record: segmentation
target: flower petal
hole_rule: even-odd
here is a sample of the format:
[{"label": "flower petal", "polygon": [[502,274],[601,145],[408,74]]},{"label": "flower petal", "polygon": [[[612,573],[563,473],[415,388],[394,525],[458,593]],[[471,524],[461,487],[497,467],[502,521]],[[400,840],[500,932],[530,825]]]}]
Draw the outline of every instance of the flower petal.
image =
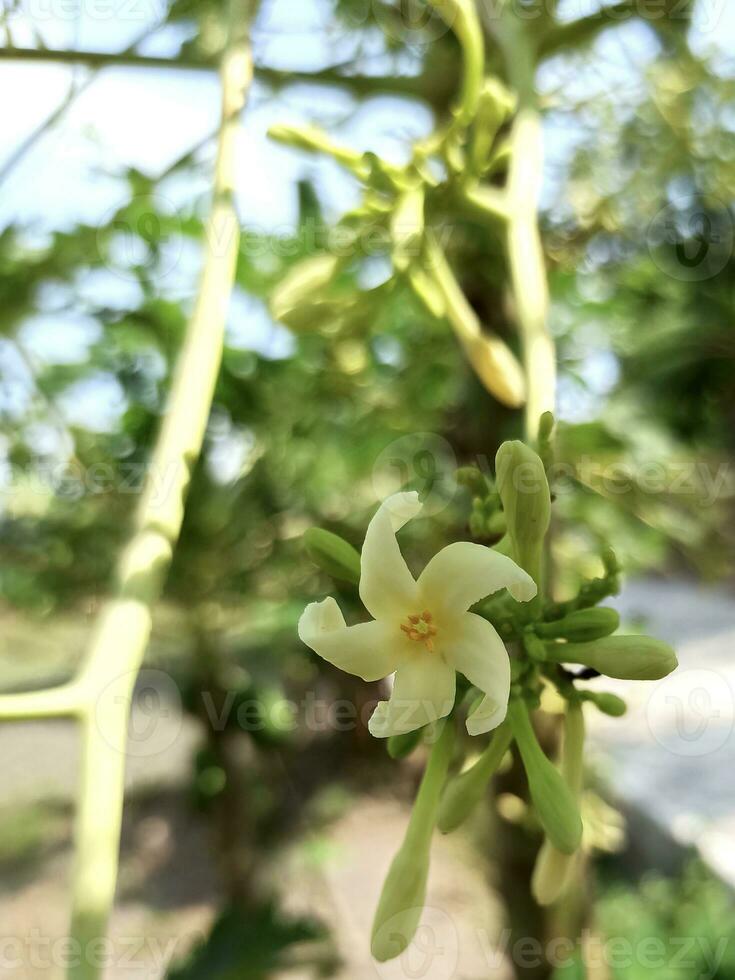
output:
[{"label": "flower petal", "polygon": [[472,605],[488,595],[506,587],[514,598],[520,601],[528,601],[536,595],[537,589],[531,577],[510,558],[482,545],[461,541],[449,545],[441,550],[430,560],[418,580],[419,589],[427,608],[452,614],[464,612]]},{"label": "flower petal", "polygon": [[483,618],[473,613],[465,613],[458,621],[456,629],[441,649],[448,661],[485,695],[481,703],[467,719],[467,730],[472,735],[482,734],[496,727],[504,720],[507,710],[510,687],[510,660],[504,644],[493,626]]},{"label": "flower petal", "polygon": [[368,610],[375,619],[388,619],[395,622],[415,611],[418,593],[416,583],[401,554],[395,535],[410,519],[419,513],[421,506],[416,491],[393,494],[384,501],[369,524],[361,554],[361,576],[359,586],[360,597]]},{"label": "flower petal", "polygon": [[358,676],[367,681],[373,681],[386,677],[394,671],[400,655],[401,638],[390,624],[374,621],[348,627],[335,599],[329,597],[322,601],[309,604],[299,620],[298,633],[302,641],[324,659],[345,672]]},{"label": "flower petal", "polygon": [[375,737],[382,738],[412,731],[448,715],[454,704],[456,678],[454,668],[449,666],[434,654],[417,652],[406,658],[398,668],[390,700],[379,703],[369,722],[369,730]]}]

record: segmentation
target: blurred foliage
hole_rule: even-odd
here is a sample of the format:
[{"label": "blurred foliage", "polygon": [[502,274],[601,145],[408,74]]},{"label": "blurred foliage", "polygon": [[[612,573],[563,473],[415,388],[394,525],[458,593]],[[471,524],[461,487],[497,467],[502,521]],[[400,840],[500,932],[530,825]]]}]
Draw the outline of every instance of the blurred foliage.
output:
[{"label": "blurred foliage", "polygon": [[[680,879],[667,879],[654,874],[646,875],[636,887],[620,883],[609,885],[601,896],[597,908],[600,926],[605,937],[624,937],[633,947],[632,963],[612,969],[614,980],[638,980],[654,976],[676,980],[705,975],[715,980],[727,980],[735,976],[735,957],[733,919],[735,904],[730,890],[697,862],[689,866]],[[658,951],[659,965],[653,963]]]},{"label": "blurred foliage", "polygon": [[[236,693],[223,731],[209,738],[195,762],[192,798],[220,824],[226,856],[238,836],[250,854],[223,862],[234,880],[290,835],[302,832],[303,804],[327,782],[369,777],[382,758],[360,724],[350,737],[308,727],[301,716],[285,728],[268,715],[255,730],[239,725],[237,707],[254,700],[266,705],[314,693],[328,704],[343,695],[363,706],[376,690],[338,674],[298,643],[294,624],[306,600],[323,595],[327,582],[305,555],[300,536],[313,524],[335,531],[356,546],[383,487],[377,461],[401,436],[427,432],[445,439],[458,461],[486,466],[502,439],[520,434],[520,418],[497,405],[474,379],[450,333],[419,304],[379,250],[341,262],[337,293],[291,330],[271,320],[267,301],[292,268],[328,238],[312,162],[303,162],[298,225],[285,237],[244,228],[224,358],[203,455],[195,471],[183,532],[158,618],[189,709],[209,732],[201,691]],[[550,136],[573,122],[571,146],[547,193],[544,224],[561,373],[555,552],[561,598],[600,569],[586,557],[612,542],[628,571],[680,569],[712,577],[731,572],[735,384],[733,374],[732,206],[735,176],[731,151],[733,72],[716,57],[692,51],[683,15],[673,19],[632,17],[603,31],[604,17],[545,37],[542,88]],[[128,200],[102,225],[46,230],[11,225],[0,232],[0,456],[4,483],[0,521],[0,595],[7,611],[41,624],[74,612],[86,623],[109,587],[115,556],[128,534],[193,292],[202,230],[201,204],[190,189],[200,187],[207,156],[195,152],[172,165],[159,179],[132,169],[120,175]],[[342,88],[356,98],[393,91],[405,97],[410,87],[442,120],[455,91],[458,52],[452,34],[431,18],[409,31],[392,4],[339,0],[327,11],[337,30]],[[212,948],[199,951],[177,977],[261,976],[279,949],[314,937],[307,925],[282,923],[270,907],[246,923],[228,911],[215,929]],[[508,337],[514,322],[498,229],[457,214],[447,247],[481,322]],[[166,18],[183,29],[180,55],[207,60],[222,46],[221,1],[175,0]],[[448,508],[406,535],[409,557],[433,553],[470,503],[459,491]],[[604,44],[614,35],[645,50],[624,88],[596,75]],[[724,264],[716,247],[705,278],[695,260],[704,245],[713,246],[712,227],[724,238]],[[425,474],[410,456],[407,483],[424,490]],[[385,73],[372,89],[365,56],[375,57]],[[493,70],[504,71],[491,36],[488,53]],[[626,902],[605,904],[611,922]],[[398,121],[414,107],[403,102],[395,106]],[[349,611],[354,595],[346,589],[339,603]],[[238,960],[247,946],[252,974]],[[174,212],[162,201],[184,200]]]},{"label": "blurred foliage", "polygon": [[267,905],[255,910],[228,908],[218,918],[207,941],[194,950],[183,965],[173,967],[167,975],[170,980],[265,980],[277,971],[299,969],[299,976],[326,977],[333,975],[336,964],[334,953],[330,949],[323,929],[314,921],[303,919],[288,919],[272,906]]}]

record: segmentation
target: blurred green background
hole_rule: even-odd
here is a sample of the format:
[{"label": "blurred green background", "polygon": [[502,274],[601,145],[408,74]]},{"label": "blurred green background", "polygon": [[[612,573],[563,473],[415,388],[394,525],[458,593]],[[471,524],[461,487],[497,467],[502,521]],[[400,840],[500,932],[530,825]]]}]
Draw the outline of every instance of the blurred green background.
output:
[{"label": "blurred green background", "polygon": [[[404,548],[419,563],[467,523],[470,500],[453,480],[457,465],[489,466],[501,440],[521,434],[521,414],[499,406],[476,380],[447,324],[423,310],[380,246],[346,264],[337,295],[289,327],[272,319],[267,300],[297,260],[329,249],[331,227],[359,201],[358,185],[332,162],[270,142],[265,130],[276,123],[318,123],[347,145],[400,163],[450,110],[461,70],[455,38],[422,4],[355,0],[262,0],[253,30],[256,77],[238,146],[237,197],[243,230],[223,364],[205,442],[136,703],[114,939],[141,938],[132,970],[115,961],[108,976],[211,978],[282,976],[403,977],[407,967],[370,964],[365,937],[383,871],[400,837],[419,762],[392,763],[366,732],[365,711],[380,689],[337,673],[298,642],[294,626],[305,603],[334,589],[302,550],[301,534],[313,524],[337,531],[357,546],[378,499],[404,484],[430,493],[432,515],[405,532]],[[223,41],[220,2],[28,4],[7,0],[2,17],[0,152],[0,657],[4,690],[37,688],[74,672],[127,535],[196,285],[218,113],[214,59]],[[717,589],[729,652],[735,632],[731,607],[735,428],[733,198],[735,191],[735,11],[724,2],[622,2],[609,12],[579,1],[558,4],[537,72],[546,148],[542,222],[559,360],[555,557],[559,598],[600,569],[598,555],[611,543],[631,580]],[[702,940],[682,967],[667,944],[665,963],[605,963],[589,977],[735,977],[731,892],[733,856],[690,864],[673,819],[643,833],[642,840],[672,841],[631,850],[610,805],[626,810],[614,751],[605,756],[593,773],[601,822],[595,840],[593,933],[627,939],[687,937]],[[63,936],[75,757],[73,730],[47,721],[0,728],[6,798],[0,811],[0,919],[3,929],[10,978],[61,976],[59,956],[42,938]],[[447,973],[450,956],[419,976],[513,976],[507,955],[490,969],[478,933],[502,949],[503,898],[494,889],[492,830],[488,814],[459,841],[440,842],[434,913],[450,915],[459,972]],[[517,350],[501,233],[450,211],[442,216],[452,263],[479,317]],[[327,709],[342,698],[357,706],[364,721],[339,732]],[[701,607],[683,607],[664,590],[655,593],[692,624],[689,641],[696,644]],[[502,77],[489,4],[483,6],[490,65]],[[716,780],[724,743],[696,763]],[[502,822],[526,819],[510,797],[500,808]],[[635,592],[624,607],[629,617],[652,612]],[[710,816],[704,791],[689,807],[696,819]],[[77,60],[43,57],[46,49],[88,52]],[[171,60],[170,67],[135,64],[137,55]],[[715,973],[706,953],[727,938]],[[643,782],[662,755],[639,759]],[[519,3],[519,16],[534,16],[534,4]],[[724,827],[735,834],[733,800]],[[339,601],[358,616],[352,593]]]}]

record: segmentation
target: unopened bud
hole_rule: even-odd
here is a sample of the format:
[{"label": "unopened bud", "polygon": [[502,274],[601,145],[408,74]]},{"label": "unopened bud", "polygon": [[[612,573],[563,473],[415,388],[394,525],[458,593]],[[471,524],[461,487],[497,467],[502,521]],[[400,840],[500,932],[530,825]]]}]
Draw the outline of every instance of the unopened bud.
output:
[{"label": "unopened bud", "polygon": [[571,882],[578,859],[578,854],[565,854],[554,847],[550,840],[546,839],[543,843],[536,860],[532,876],[531,885],[532,894],[539,905],[546,906],[553,904],[566,892]]},{"label": "unopened bud", "polygon": [[[566,853],[556,847],[549,837],[544,842],[538,855],[532,878],[532,892],[539,905],[549,905],[556,901],[567,889],[573,877],[577,861],[577,855]],[[562,776],[576,803],[581,793],[583,772],[584,722],[582,707],[579,701],[569,704],[565,718],[561,762],[561,770]]]},{"label": "unopened bud", "polygon": [[424,906],[429,865],[429,846],[411,847],[406,841],[394,858],[383,886],[373,925],[371,940],[371,951],[374,958],[383,963],[400,955],[406,948],[415,934]]},{"label": "unopened bud", "polygon": [[512,699],[509,705],[508,717],[527,775],[531,798],[541,823],[551,843],[564,854],[573,854],[581,843],[582,823],[573,793],[560,773],[543,752],[531,725],[526,707],[519,699]]},{"label": "unopened bud", "polygon": [[585,700],[592,702],[601,712],[612,717],[621,717],[627,712],[627,704],[623,699],[614,694],[607,692],[593,692],[589,691],[584,694]]},{"label": "unopened bud", "polygon": [[433,747],[413,809],[403,844],[394,858],[383,886],[372,929],[371,950],[375,959],[382,962],[395,958],[405,950],[415,934],[424,906],[428,873],[431,838],[436,822],[440,797],[445,783],[454,745],[454,726],[451,718],[441,723],[441,731]]},{"label": "unopened bud", "polygon": [[303,536],[304,545],[309,556],[315,564],[334,578],[351,582],[357,584],[360,578],[360,556],[356,549],[338,535],[320,528],[312,527],[307,530]]},{"label": "unopened bud", "polygon": [[575,642],[585,642],[605,637],[615,632],[620,623],[620,617],[616,610],[608,607],[593,607],[595,608],[575,610],[561,619],[546,623],[539,623],[536,627],[537,635],[543,638],[553,639],[562,638]]},{"label": "unopened bud", "polygon": [[538,584],[540,578],[544,540],[550,521],[550,496],[548,482],[542,461],[536,453],[523,443],[517,440],[503,443],[496,454],[496,479],[507,521],[508,531],[513,547],[513,556],[517,563],[526,570]]},{"label": "unopened bud", "polygon": [[338,257],[330,254],[309,256],[293,266],[271,293],[270,308],[273,318],[295,329],[304,329],[303,318],[299,308],[306,305],[307,309],[316,306],[322,297],[321,291],[334,279],[339,263]]},{"label": "unopened bud", "polygon": [[558,663],[570,663],[583,664],[611,678],[639,680],[657,680],[666,676],[676,668],[678,662],[674,650],[665,642],[646,636],[610,636],[593,642],[583,643],[547,644],[547,656]]},{"label": "unopened bud", "polygon": [[462,824],[479,802],[486,791],[488,782],[500,765],[509,747],[512,737],[509,725],[503,724],[496,731],[490,743],[477,761],[468,769],[457,776],[448,784],[440,804],[437,826],[442,833],[449,833]]}]

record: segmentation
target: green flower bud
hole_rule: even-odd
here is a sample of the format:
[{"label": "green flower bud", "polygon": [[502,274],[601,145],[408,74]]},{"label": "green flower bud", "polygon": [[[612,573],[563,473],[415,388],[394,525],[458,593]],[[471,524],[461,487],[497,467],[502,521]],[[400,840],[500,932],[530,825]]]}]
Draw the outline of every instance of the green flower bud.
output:
[{"label": "green flower bud", "polygon": [[479,502],[482,503],[487,497],[491,489],[486,477],[476,466],[469,465],[458,468],[455,473],[455,479],[458,485],[462,486],[468,489],[475,497],[480,498]]},{"label": "green flower bud", "polygon": [[487,784],[500,765],[509,747],[513,735],[509,726],[504,724],[497,729],[491,741],[478,760],[468,769],[449,782],[442,798],[439,810],[437,825],[441,833],[449,833],[462,824],[482,798],[487,788]]},{"label": "green flower bud", "polygon": [[620,623],[620,617],[616,610],[608,607],[597,607],[577,610],[556,621],[537,624],[536,629],[538,636],[548,639],[564,638],[574,642],[585,642],[605,637],[615,632]]},{"label": "green flower bud", "polygon": [[558,770],[548,759],[539,745],[532,727],[526,707],[521,700],[512,699],[509,705],[508,717],[526,772],[532,801],[549,840],[557,849],[565,854],[573,854],[581,842],[582,824],[574,795]]},{"label": "green flower bud", "polygon": [[360,556],[356,549],[338,535],[320,528],[312,527],[307,530],[303,536],[304,545],[309,556],[316,565],[333,577],[342,580],[357,584],[360,578]]},{"label": "green flower bud", "polygon": [[303,330],[312,325],[313,316],[315,309],[323,314],[325,307],[335,305],[324,296],[323,290],[334,280],[339,264],[338,258],[330,254],[320,254],[303,259],[292,267],[272,292],[270,300],[270,311],[275,319],[297,330]]},{"label": "green flower bud", "polygon": [[[541,847],[534,869],[532,880],[532,892],[537,902],[544,906],[552,904],[566,891],[573,877],[578,855],[566,853],[558,849],[548,837]],[[561,763],[561,773],[575,801],[578,801],[581,792],[583,772],[584,721],[581,703],[575,702],[569,705],[565,718]]]},{"label": "green flower bud", "polygon": [[386,748],[390,757],[394,759],[402,759],[409,755],[418,745],[422,741],[424,733],[424,728],[420,728],[409,732],[396,735],[390,735],[386,741]]},{"label": "green flower bud", "polygon": [[394,858],[384,883],[374,921],[371,939],[371,951],[374,958],[383,963],[400,955],[406,948],[416,932],[424,906],[429,866],[429,847],[408,847],[404,844]]},{"label": "green flower bud", "polygon": [[678,664],[674,650],[665,642],[646,636],[609,636],[602,639],[588,643],[547,644],[547,657],[558,663],[574,663],[584,665],[612,678],[639,680],[658,680],[672,672]]},{"label": "green flower bud", "polygon": [[440,797],[445,783],[454,745],[454,725],[450,719],[442,723],[441,732],[433,747],[414,806],[403,844],[394,858],[383,886],[372,929],[371,950],[375,959],[382,962],[395,958],[404,951],[413,938],[421,916],[425,899],[431,839],[436,822]]},{"label": "green flower bud", "polygon": [[520,441],[510,441],[502,444],[496,456],[496,479],[507,521],[508,531],[513,547],[513,556],[517,563],[526,570],[538,584],[540,578],[544,540],[550,521],[550,496],[548,482],[542,461],[536,453]]},{"label": "green flower bud", "polygon": [[585,692],[584,699],[593,703],[599,710],[608,715],[614,717],[621,717],[627,712],[627,704],[623,699],[614,694],[607,692]]},{"label": "green flower bud", "polygon": [[560,851],[551,844],[550,839],[545,839],[536,860],[531,881],[532,894],[539,905],[546,906],[553,904],[567,891],[573,877],[578,857],[577,853],[573,854],[566,854]]}]

